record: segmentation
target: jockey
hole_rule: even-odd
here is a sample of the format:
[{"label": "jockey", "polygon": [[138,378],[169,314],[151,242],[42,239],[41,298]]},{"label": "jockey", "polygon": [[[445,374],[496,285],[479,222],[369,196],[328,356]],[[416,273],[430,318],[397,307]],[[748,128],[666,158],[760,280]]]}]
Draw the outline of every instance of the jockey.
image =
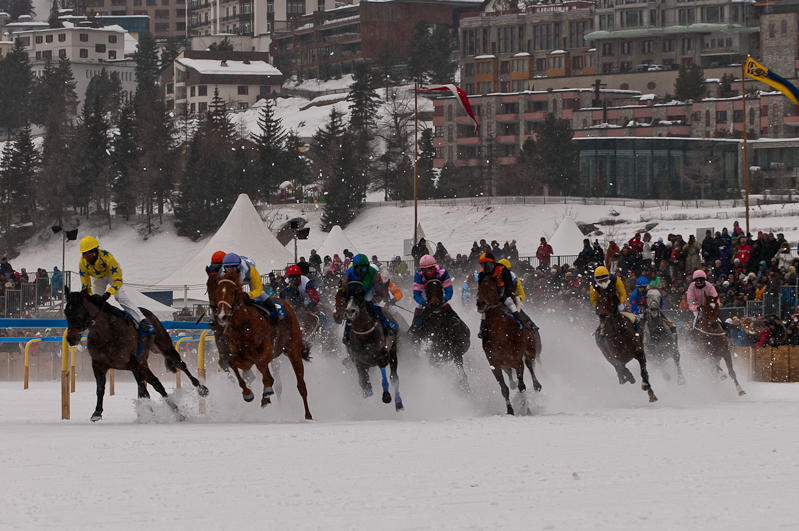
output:
[{"label": "jockey", "polygon": [[[498,264],[493,254],[489,250],[481,255],[478,263],[482,264],[482,268],[478,275],[478,285],[485,277],[495,277],[499,291],[499,298],[511,312],[521,328],[525,326],[525,321],[521,315],[520,310],[516,303],[513,296],[516,288],[510,270],[505,268],[504,265]],[[481,328],[477,336],[481,339],[485,320],[481,320]]]},{"label": "jockey", "polygon": [[437,264],[436,259],[428,254],[426,254],[420,258],[420,266],[414,275],[413,298],[417,302],[417,306],[414,311],[413,321],[409,329],[409,333],[414,334],[418,332],[421,325],[423,310],[428,303],[426,299],[426,283],[431,280],[436,279],[441,282],[444,294],[444,312],[455,321],[460,319],[449,303],[453,295],[453,291],[452,280],[446,270]]},{"label": "jockey", "polygon": [[694,272],[692,277],[694,281],[688,288],[686,294],[686,299],[689,305],[689,309],[693,312],[694,316],[693,327],[695,328],[700,316],[700,312],[705,300],[705,296],[717,297],[719,295],[713,285],[707,282],[707,276],[703,270],[699,269]]},{"label": "jockey", "polygon": [[397,312],[395,304],[401,300],[404,296],[401,291],[390,279],[386,279],[381,276],[381,280],[383,280],[387,294],[387,306],[386,310],[390,315],[395,316]]},{"label": "jockey", "polygon": [[[627,298],[627,294],[623,282],[615,275],[611,275],[606,267],[600,266],[595,269],[594,274],[595,284],[601,288],[606,290],[613,283],[619,301],[618,308],[619,313],[635,323],[635,315],[625,311],[624,304]],[[596,307],[598,302],[599,293],[593,284],[591,284],[589,293],[591,304]],[[600,339],[604,339],[604,335],[602,331],[603,328],[601,324],[597,329]]]},{"label": "jockey", "polygon": [[288,285],[281,293],[281,297],[286,298],[292,298],[299,301],[310,313],[318,317],[322,323],[323,329],[328,330],[333,327],[327,314],[319,309],[318,306],[320,300],[318,292],[308,277],[303,275],[299,265],[290,265],[286,270],[286,281]]},{"label": "jockey", "polygon": [[240,280],[242,286],[249,284],[251,288],[248,294],[252,301],[258,303],[267,309],[274,324],[275,323],[282,321],[285,316],[283,312],[279,310],[263,290],[262,281],[253,261],[249,258],[232,253],[227,253],[222,262],[223,269],[222,271],[223,275],[228,269],[234,269],[238,271]]},{"label": "jockey", "polygon": [[[646,309],[647,301],[647,294],[649,287],[649,281],[646,277],[642,276],[636,280],[636,288],[630,296],[630,301],[632,313],[638,317],[640,317],[641,324],[643,324],[645,317],[645,313],[642,311]],[[673,322],[662,315],[662,320],[669,328],[674,335],[676,341],[676,328]],[[662,295],[660,297],[660,308],[664,308],[664,299]]]},{"label": "jockey", "polygon": [[226,254],[228,254],[222,251],[218,251],[213,253],[210,266],[209,268],[210,272],[219,272],[222,267],[222,263]]},{"label": "jockey", "polygon": [[113,295],[117,301],[130,316],[138,327],[139,336],[156,333],[154,329],[137,306],[122,290],[123,281],[121,268],[111,253],[99,248],[99,242],[94,237],[88,236],[82,239],[80,243],[80,251],[82,255],[79,264],[79,272],[82,289],[86,289],[88,294],[92,296],[92,283],[98,292],[103,292],[102,298],[105,302]]},{"label": "jockey", "polygon": [[[345,289],[349,282],[360,282],[366,290],[366,300],[371,302],[371,308],[382,325],[386,337],[396,334],[397,323],[386,317],[382,310],[381,303],[385,304],[387,297],[386,288],[376,268],[370,265],[366,255],[360,254],[354,256],[352,263],[342,278],[341,289]],[[349,335],[351,324],[348,320],[345,326],[343,341],[345,345],[349,345]]]},{"label": "jockey", "polygon": [[520,309],[520,313],[528,322],[529,327],[534,331],[539,329],[532,320],[521,308],[521,303],[527,299],[521,281],[516,274],[512,271],[512,267],[508,259],[504,258],[497,262],[498,264],[503,266],[506,270],[510,272],[512,284],[514,288],[513,297],[516,307]]}]

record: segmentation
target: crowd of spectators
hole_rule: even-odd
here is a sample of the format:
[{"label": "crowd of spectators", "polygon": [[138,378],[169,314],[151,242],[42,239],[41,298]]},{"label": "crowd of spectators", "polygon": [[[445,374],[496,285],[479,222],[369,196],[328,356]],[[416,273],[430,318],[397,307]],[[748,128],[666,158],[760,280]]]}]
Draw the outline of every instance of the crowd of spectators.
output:
[{"label": "crowd of spectators", "polygon": [[1,257],[0,263],[0,313],[4,317],[25,317],[30,316],[30,310],[50,300],[60,298],[63,287],[63,274],[57,266],[50,272],[43,268],[37,269],[36,273],[30,273],[24,268],[16,271],[6,257]]}]

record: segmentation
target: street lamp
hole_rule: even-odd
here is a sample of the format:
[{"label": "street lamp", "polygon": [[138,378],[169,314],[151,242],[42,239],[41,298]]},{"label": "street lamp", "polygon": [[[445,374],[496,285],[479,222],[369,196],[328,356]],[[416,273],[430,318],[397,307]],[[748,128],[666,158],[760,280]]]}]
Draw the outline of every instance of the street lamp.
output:
[{"label": "street lamp", "polygon": [[64,230],[61,226],[57,225],[50,228],[54,234],[62,233],[63,237],[62,242],[62,275],[65,270],[65,243],[67,240],[72,241],[77,239],[78,229],[68,230]]},{"label": "street lamp", "polygon": [[310,231],[310,227],[301,229],[299,227],[299,221],[291,220],[289,228],[293,231],[294,249],[294,262],[297,263],[298,259],[297,244],[297,240],[301,239],[303,240],[307,239]]}]

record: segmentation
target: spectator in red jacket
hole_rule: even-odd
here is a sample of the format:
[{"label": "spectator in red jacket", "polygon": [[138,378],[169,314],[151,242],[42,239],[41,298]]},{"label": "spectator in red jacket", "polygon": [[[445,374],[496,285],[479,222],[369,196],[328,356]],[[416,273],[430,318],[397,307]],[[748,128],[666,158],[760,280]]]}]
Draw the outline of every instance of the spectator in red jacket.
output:
[{"label": "spectator in red jacket", "polygon": [[751,246],[747,244],[745,236],[741,236],[739,240],[739,245],[738,249],[734,258],[740,261],[741,265],[744,269],[746,268],[750,259],[751,253]]},{"label": "spectator in red jacket", "polygon": [[643,248],[643,242],[641,239],[641,233],[636,233],[634,237],[628,241],[628,244],[636,258],[640,258]]},{"label": "spectator in red jacket", "polygon": [[541,236],[540,242],[541,242],[536,252],[536,257],[539,263],[539,267],[543,269],[548,269],[550,262],[550,258],[553,254],[553,250],[551,246],[547,243],[545,238]]}]

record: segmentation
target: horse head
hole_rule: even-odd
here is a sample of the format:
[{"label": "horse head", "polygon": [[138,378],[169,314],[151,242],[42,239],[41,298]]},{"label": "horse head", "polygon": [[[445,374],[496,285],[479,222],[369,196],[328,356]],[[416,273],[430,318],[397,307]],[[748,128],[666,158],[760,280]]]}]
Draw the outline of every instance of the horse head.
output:
[{"label": "horse head", "polygon": [[425,285],[425,291],[426,299],[433,310],[439,310],[444,304],[444,292],[442,282],[438,279],[433,278],[427,281]]},{"label": "horse head", "polygon": [[718,321],[719,311],[718,296],[706,296],[703,305],[702,311],[703,317],[707,320],[708,324],[715,323]]},{"label": "horse head", "polygon": [[618,313],[618,297],[614,286],[608,286],[606,289],[599,286],[595,286],[594,289],[596,289],[598,293],[597,306],[597,311],[600,318],[600,322],[604,323],[607,318],[611,315]]},{"label": "horse head", "polygon": [[479,313],[483,313],[487,310],[500,304],[500,297],[498,285],[495,277],[487,276],[483,278],[478,287],[477,302],[477,309]]},{"label": "horse head", "polygon": [[[241,286],[239,274],[237,270],[233,269],[225,274],[218,282],[215,290],[217,310],[216,313],[216,320],[221,326],[226,326],[235,310],[240,305],[239,300],[241,293]],[[209,282],[211,281],[209,276]]]},{"label": "horse head", "polygon": [[[65,293],[67,297],[64,312],[65,317],[67,321],[67,341],[70,346],[77,346],[80,342],[82,332],[94,323],[97,316],[102,312],[102,308],[105,301],[99,295],[89,295],[87,288],[77,292],[71,291],[65,286]],[[89,301],[99,308],[93,315],[86,303]]]},{"label": "horse head", "polygon": [[350,281],[344,289],[343,298],[346,303],[346,307],[344,313],[347,319],[351,321],[358,315],[360,308],[364,303],[366,299],[366,291],[364,286],[361,282],[355,281]]},{"label": "horse head", "polygon": [[647,292],[646,301],[646,309],[648,314],[652,316],[656,316],[660,314],[661,296],[660,291],[655,289],[651,289]]},{"label": "horse head", "polygon": [[206,283],[210,306],[213,312],[217,311],[216,310],[217,301],[216,290],[220,277],[219,271],[217,269],[216,271],[206,266],[206,272],[208,276],[207,285]]}]

